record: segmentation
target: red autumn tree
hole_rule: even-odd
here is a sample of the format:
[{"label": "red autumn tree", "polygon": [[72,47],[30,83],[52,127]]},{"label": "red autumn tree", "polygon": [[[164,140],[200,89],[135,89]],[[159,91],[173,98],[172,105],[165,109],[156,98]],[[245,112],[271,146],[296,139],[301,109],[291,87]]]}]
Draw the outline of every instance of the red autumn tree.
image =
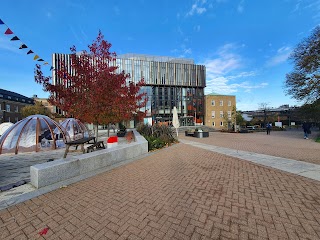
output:
[{"label": "red autumn tree", "polygon": [[69,115],[88,123],[94,123],[96,136],[98,138],[98,124],[109,124],[113,122],[118,122],[131,119],[136,111],[146,105],[146,93],[140,93],[140,88],[144,83],[143,79],[136,83],[130,82],[130,74],[123,72],[117,72],[118,66],[116,66],[116,53],[110,53],[111,44],[106,41],[100,30],[97,38],[92,44],[88,46],[89,51],[83,51],[79,54],[76,50],[75,46],[72,47],[70,56],[71,62],[71,67],[65,62],[61,62],[56,68],[57,80],[55,84],[51,83],[51,77],[45,77],[42,72],[40,65],[36,65],[35,74],[35,81],[43,85],[43,89],[50,93],[48,101],[59,108],[64,111]]}]

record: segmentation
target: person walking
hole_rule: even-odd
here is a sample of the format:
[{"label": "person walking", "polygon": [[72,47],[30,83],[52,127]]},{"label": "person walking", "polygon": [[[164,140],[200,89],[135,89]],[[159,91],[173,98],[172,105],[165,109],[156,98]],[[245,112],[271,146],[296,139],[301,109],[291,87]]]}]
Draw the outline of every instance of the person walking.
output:
[{"label": "person walking", "polygon": [[304,139],[308,139],[308,134],[312,133],[311,132],[310,127],[311,129],[311,127],[310,123],[309,123],[305,121],[304,121],[302,125],[302,126],[304,133]]},{"label": "person walking", "polygon": [[267,123],[266,127],[267,133],[267,135],[270,135],[271,129],[271,123]]}]

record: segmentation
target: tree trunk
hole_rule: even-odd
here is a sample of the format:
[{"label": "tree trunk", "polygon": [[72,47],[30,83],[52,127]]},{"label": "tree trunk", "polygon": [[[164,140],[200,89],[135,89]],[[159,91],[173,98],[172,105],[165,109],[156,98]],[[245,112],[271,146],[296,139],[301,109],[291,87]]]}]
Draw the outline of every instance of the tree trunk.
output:
[{"label": "tree trunk", "polygon": [[96,141],[98,141],[98,124],[94,124],[95,133]]}]

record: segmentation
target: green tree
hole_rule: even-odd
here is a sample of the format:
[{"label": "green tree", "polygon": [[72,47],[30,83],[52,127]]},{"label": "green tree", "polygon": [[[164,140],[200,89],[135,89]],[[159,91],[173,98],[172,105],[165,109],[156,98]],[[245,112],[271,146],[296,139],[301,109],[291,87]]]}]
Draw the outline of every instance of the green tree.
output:
[{"label": "green tree", "polygon": [[24,118],[29,116],[32,115],[40,114],[41,115],[47,115],[45,116],[51,117],[52,114],[51,113],[41,102],[37,102],[36,100],[35,105],[26,106],[21,109],[21,113]]},{"label": "green tree", "polygon": [[320,99],[319,99],[311,104],[305,104],[301,106],[298,110],[298,114],[299,114],[301,119],[307,121],[316,123],[319,125],[319,129],[320,127],[319,122],[320,124]]},{"label": "green tree", "polygon": [[287,74],[285,84],[286,94],[289,95],[298,100],[304,100],[309,103],[313,102],[320,98],[320,26],[317,26],[313,31],[310,36],[297,45],[293,51],[289,59],[293,62],[294,66],[293,71]]},{"label": "green tree", "polygon": [[245,125],[246,122],[243,117],[241,113],[241,111],[236,111],[236,124],[240,126]]}]

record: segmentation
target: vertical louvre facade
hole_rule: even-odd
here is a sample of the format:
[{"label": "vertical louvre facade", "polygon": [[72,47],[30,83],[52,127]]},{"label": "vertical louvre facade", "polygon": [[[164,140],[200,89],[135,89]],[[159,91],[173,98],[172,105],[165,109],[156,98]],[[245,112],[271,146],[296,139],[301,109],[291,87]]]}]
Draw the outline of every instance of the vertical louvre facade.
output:
[{"label": "vertical louvre facade", "polygon": [[[140,111],[147,111],[146,120],[150,123],[162,122],[169,123],[172,119],[172,109],[176,105],[180,121],[180,125],[185,126],[195,125],[195,118],[197,123],[204,123],[204,89],[206,85],[206,75],[205,66],[201,65],[195,65],[192,59],[164,57],[133,54],[125,54],[117,57],[113,64],[118,66],[117,72],[123,71],[129,74],[131,78],[127,81],[139,82],[143,77],[146,85],[140,90],[147,93],[148,97],[148,101],[146,107]],[[63,61],[70,66],[71,62],[70,55],[66,54],[53,54],[53,68],[59,67],[59,62]],[[53,83],[59,81],[55,75],[53,75]]]}]

